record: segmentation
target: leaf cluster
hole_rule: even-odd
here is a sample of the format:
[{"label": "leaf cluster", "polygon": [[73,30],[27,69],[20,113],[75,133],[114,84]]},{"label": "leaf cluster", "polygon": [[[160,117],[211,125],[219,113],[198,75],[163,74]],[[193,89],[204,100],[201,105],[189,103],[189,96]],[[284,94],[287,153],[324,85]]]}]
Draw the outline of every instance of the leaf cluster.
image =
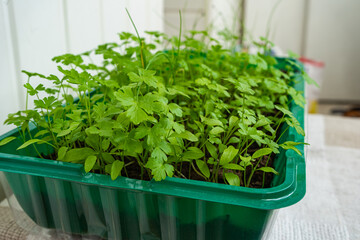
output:
[{"label": "leaf cluster", "polygon": [[[52,58],[58,65],[59,74],[46,76],[40,74],[23,71],[30,79],[24,86],[28,95],[34,96],[35,109],[20,111],[9,116],[5,123],[17,125],[25,143],[19,149],[46,143],[55,152],[50,157],[60,161],[83,164],[86,172],[109,174],[113,180],[121,175],[127,177],[130,168],[140,169],[137,178],[161,180],[167,177],[198,178],[213,182],[222,182],[232,185],[249,187],[256,171],[278,174],[267,162],[282,148],[292,149],[301,154],[296,146],[303,143],[289,142],[279,144],[279,140],[286,129],[280,132],[280,127],[284,122],[300,134],[305,134],[298,121],[289,110],[290,102],[303,106],[304,100],[303,95],[292,87],[294,81],[295,67],[300,68],[295,61],[285,61],[285,67],[280,70],[278,60],[265,54],[252,55],[244,52],[234,52],[223,47],[206,33],[194,31],[182,40],[176,37],[171,38],[160,32],[146,32],[150,39],[148,42],[130,33],[119,33],[120,42],[103,44],[92,50],[78,55],[66,54]],[[43,84],[35,85],[31,84],[32,78],[39,78],[45,81],[50,81],[53,87],[45,88]],[[102,57],[102,63],[94,64],[91,58],[96,55]],[[31,122],[37,129],[35,134],[28,129]],[[0,146],[14,139],[3,139]],[[30,139],[25,139],[25,134],[30,134]],[[267,163],[263,166],[258,165],[262,161]],[[40,97],[45,92],[47,97]]]}]

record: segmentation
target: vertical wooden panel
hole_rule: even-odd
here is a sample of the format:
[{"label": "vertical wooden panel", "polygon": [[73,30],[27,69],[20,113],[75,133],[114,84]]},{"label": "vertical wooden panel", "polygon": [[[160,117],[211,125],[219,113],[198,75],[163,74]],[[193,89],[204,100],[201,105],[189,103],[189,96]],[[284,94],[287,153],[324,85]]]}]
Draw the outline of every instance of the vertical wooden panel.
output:
[{"label": "vertical wooden panel", "polygon": [[117,41],[118,39],[117,33],[124,31],[128,31],[134,33],[135,31],[127,14],[125,9],[129,9],[128,10],[140,34],[143,35],[143,32],[148,30],[151,31],[155,30],[158,31],[163,31],[163,0],[109,0],[103,2],[104,30],[105,41]]},{"label": "vertical wooden panel", "polygon": [[[17,0],[13,1],[14,19],[16,26],[17,41],[20,63],[19,69],[16,70],[19,74],[22,69],[32,72],[38,72],[47,75],[51,73],[57,72],[56,65],[51,61],[52,57],[65,53],[63,32],[61,27],[62,13],[59,9],[60,5],[60,0],[49,1],[45,0],[34,0],[30,1],[24,0]],[[21,86],[27,81],[27,77],[25,74],[21,74],[21,83],[17,83]],[[37,81],[35,78],[30,81],[35,85],[37,85]],[[44,86],[50,86],[50,83],[46,82]],[[29,107],[33,107],[32,101],[30,101]]]},{"label": "vertical wooden panel", "polygon": [[[150,11],[150,9],[147,9],[146,5],[146,1],[148,0],[132,0],[130,1],[129,2],[129,12],[138,30],[140,35],[144,35],[143,34],[147,27],[147,22],[150,20],[146,17],[147,15],[147,11]],[[132,30],[132,28],[131,27],[131,32],[136,32]]]},{"label": "vertical wooden panel", "polygon": [[[180,28],[179,10],[181,11],[182,17],[182,32],[185,33],[190,30],[205,30],[209,26],[208,21],[207,15],[212,14],[212,9],[208,8],[209,0],[199,0],[195,1],[183,0],[167,0],[164,4],[165,13],[164,14],[164,23],[165,33],[171,36],[178,36]],[[223,4],[226,5],[227,1],[223,0]]]},{"label": "vertical wooden panel", "polygon": [[42,0],[34,0],[30,1],[24,0],[13,1],[17,35],[21,67],[31,71],[37,71],[47,73],[56,69],[56,67],[51,62],[51,57],[64,53],[63,34],[60,27],[61,25],[61,13],[59,9],[60,4],[59,0],[52,1]]},{"label": "vertical wooden panel", "polygon": [[238,23],[240,20],[240,5],[241,1],[237,0],[227,0],[225,5],[223,0],[209,0],[209,4],[208,9],[209,9],[208,24],[212,26],[212,31],[214,35],[219,31],[225,30],[225,28],[229,30],[235,34],[239,34],[239,27]]},{"label": "vertical wooden panel", "polygon": [[[291,50],[299,54],[301,51],[303,28],[303,21],[305,1],[303,0],[282,1],[274,0],[254,0],[246,2],[246,32],[256,40],[261,36],[266,36],[268,29],[269,31],[269,39],[285,51]],[[272,18],[270,17],[273,11],[273,15]]]},{"label": "vertical wooden panel", "polygon": [[127,9],[129,0],[109,0],[107,1],[103,1],[103,20],[104,38],[105,42],[111,42],[118,41],[117,33],[124,31],[130,31],[130,21],[126,13],[125,8]]},{"label": "vertical wooden panel", "polygon": [[148,13],[149,18],[148,21],[147,30],[155,30],[163,32],[164,30],[164,1],[162,0],[155,0],[149,1],[150,0],[146,1],[148,2],[150,11]]},{"label": "vertical wooden panel", "polygon": [[67,4],[68,6],[68,0],[60,0],[60,4],[59,8],[61,13],[60,16],[61,27],[60,31],[64,32],[63,33],[63,48],[65,51],[66,52],[70,52],[70,43],[69,28],[68,9]]},{"label": "vertical wooden panel", "polygon": [[347,100],[360,102],[360,70],[359,66],[360,58],[360,50],[359,46],[360,38],[360,33],[359,29],[360,17],[359,13],[360,7],[360,1],[356,0],[345,0],[341,1],[333,0],[311,0],[309,7],[308,33],[307,35],[305,52],[307,57],[313,58],[325,62],[325,66],[323,78],[324,84],[321,90],[321,98],[329,100]]},{"label": "vertical wooden panel", "polygon": [[17,82],[17,78],[19,77],[18,71],[19,62],[17,48],[16,32],[14,31],[15,27],[12,8],[13,8],[12,3],[7,1],[2,1],[0,4],[0,54],[0,110],[0,134],[2,134],[14,127],[2,125],[6,118],[8,113],[17,111],[20,107],[20,103],[23,99],[21,90],[18,86]]},{"label": "vertical wooden panel", "polygon": [[101,34],[102,33],[101,28],[102,30],[101,22],[102,24],[100,9],[101,0],[79,0],[75,1],[67,1],[67,8],[69,28],[69,38],[70,52],[76,53],[80,53],[91,49],[101,43],[103,38]]},{"label": "vertical wooden panel", "polygon": [[[8,76],[7,80],[1,88],[7,93],[11,94],[11,101],[7,100],[7,109],[1,110],[2,120],[7,113],[16,111],[25,108],[25,100],[26,92],[22,85],[27,81],[27,77],[21,73],[22,69],[34,72],[40,72],[46,74],[56,71],[56,66],[51,62],[51,58],[64,52],[62,41],[62,33],[59,29],[60,23],[59,0],[50,1],[42,0],[34,0],[30,1],[22,0],[14,1],[2,1],[2,11],[5,22],[5,30],[0,31],[6,38],[7,53],[0,56],[2,60],[6,59],[10,67],[1,72],[1,78]],[[36,78],[31,81],[36,84]],[[30,103],[28,107],[34,107]]]}]

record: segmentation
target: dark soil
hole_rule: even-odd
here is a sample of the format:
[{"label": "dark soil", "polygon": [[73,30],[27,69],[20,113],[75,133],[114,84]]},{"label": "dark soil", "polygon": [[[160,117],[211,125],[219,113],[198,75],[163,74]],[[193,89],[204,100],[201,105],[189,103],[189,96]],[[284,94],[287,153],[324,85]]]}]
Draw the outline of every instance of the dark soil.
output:
[{"label": "dark soil", "polygon": [[[274,174],[272,173],[265,173],[261,171],[256,171],[253,176],[249,187],[254,188],[263,188],[263,178],[265,174],[264,188],[269,188]],[[141,178],[141,167],[137,164],[132,164],[126,167],[126,173],[123,169],[122,176],[126,176],[130,178],[137,179],[141,179],[149,181],[151,179],[150,172],[143,171],[143,178]],[[179,163],[177,169],[181,170],[182,175],[188,179],[203,181],[207,181],[203,177],[199,175],[192,169],[189,162],[183,162],[181,167]],[[241,186],[244,186],[244,179],[243,172],[240,172],[232,171],[239,176],[241,182],[240,183]],[[223,173],[219,172],[218,178],[218,183],[225,184]],[[261,161],[258,166],[258,168],[266,166],[267,156],[265,156]],[[271,156],[267,166],[273,167],[273,156]],[[251,172],[251,168],[249,165],[246,171],[246,177],[250,176]],[[177,173],[175,177],[181,177]],[[189,168],[191,167],[191,171]],[[190,171],[190,175],[189,174]]]},{"label": "dark soil", "polygon": [[[141,179],[146,181],[150,181],[152,177],[150,171],[143,170],[143,172],[141,175],[141,168],[138,163],[134,163],[123,169],[121,175],[134,179]],[[256,171],[253,176],[249,186],[251,188],[269,188],[274,175],[273,173],[265,173],[261,171]],[[174,177],[185,178],[189,179],[203,181],[207,181],[202,176],[197,174],[191,166],[189,162],[183,162],[181,165],[177,163],[177,168],[181,173],[182,175],[175,173]],[[240,179],[240,185],[244,187],[244,177],[243,172],[239,172],[233,171]],[[218,174],[218,183],[225,183],[223,172],[220,171]],[[267,156],[264,157],[259,164],[258,168],[266,166]],[[275,155],[272,154],[269,161],[267,166],[273,167],[273,159]],[[56,159],[56,153],[50,154],[44,158],[51,159]],[[249,165],[246,170],[246,174],[247,178],[251,175],[251,168]],[[257,149],[250,149],[249,152],[255,152]],[[264,187],[263,184],[263,177],[265,176]],[[95,171],[95,173],[100,173],[99,171]],[[256,165],[256,161],[252,164]]]}]

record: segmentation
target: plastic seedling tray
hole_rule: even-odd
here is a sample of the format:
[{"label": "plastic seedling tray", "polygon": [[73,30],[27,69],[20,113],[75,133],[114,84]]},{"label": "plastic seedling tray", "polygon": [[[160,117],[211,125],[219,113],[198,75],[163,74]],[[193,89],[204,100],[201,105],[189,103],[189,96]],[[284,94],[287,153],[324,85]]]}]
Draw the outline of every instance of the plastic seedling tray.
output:
[{"label": "plastic seedling tray", "polygon": [[[112,239],[161,239],[165,240],[184,239],[260,239],[268,234],[274,219],[275,210],[291,205],[301,200],[305,194],[305,169],[304,150],[303,146],[299,146],[302,156],[297,155],[293,150],[281,150],[274,161],[276,170],[281,174],[274,177],[270,188],[262,189],[254,189],[200,181],[174,178],[168,178],[163,181],[145,181],[120,177],[113,182],[109,176],[91,173],[85,173],[82,165],[37,158],[36,153],[29,148],[18,151],[15,150],[22,142],[16,129],[0,137],[0,140],[9,136],[19,137],[18,139],[0,148],[0,171],[3,171],[3,184],[8,196],[13,193],[21,208],[33,222],[42,227],[56,229],[56,231],[87,236],[96,236]],[[289,128],[280,141],[295,141],[304,142],[304,138],[296,132],[293,128]],[[295,105],[289,107],[304,128],[304,109]],[[304,91],[304,82],[299,75],[295,86],[297,90]],[[10,205],[14,208],[14,204],[11,200]],[[45,147],[42,151],[48,151]]]}]

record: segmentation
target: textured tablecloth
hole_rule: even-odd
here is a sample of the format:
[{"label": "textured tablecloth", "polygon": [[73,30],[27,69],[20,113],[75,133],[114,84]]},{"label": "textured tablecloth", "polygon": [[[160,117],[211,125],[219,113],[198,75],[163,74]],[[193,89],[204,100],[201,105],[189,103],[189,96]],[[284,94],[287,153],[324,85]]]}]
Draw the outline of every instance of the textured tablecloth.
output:
[{"label": "textured tablecloth", "polygon": [[[307,192],[305,198],[297,204],[280,210],[268,239],[275,240],[347,240],[360,239],[360,123],[360,119],[354,119],[316,115],[309,115],[306,120],[307,142],[311,144],[306,150],[307,178]],[[46,231],[39,234],[31,234],[17,226],[14,221],[10,210],[4,201],[0,206],[0,239],[10,240],[15,239],[32,239],[36,240],[55,239],[52,231]],[[69,239],[65,236],[56,239]]]},{"label": "textured tablecloth", "polygon": [[360,239],[360,136],[360,119],[351,119],[340,117],[332,117],[317,115],[310,115],[307,119],[307,142],[311,144],[307,149],[306,167],[307,171],[307,193],[303,200],[292,206],[280,210],[270,237],[271,240],[287,239],[302,240],[355,240]]}]

